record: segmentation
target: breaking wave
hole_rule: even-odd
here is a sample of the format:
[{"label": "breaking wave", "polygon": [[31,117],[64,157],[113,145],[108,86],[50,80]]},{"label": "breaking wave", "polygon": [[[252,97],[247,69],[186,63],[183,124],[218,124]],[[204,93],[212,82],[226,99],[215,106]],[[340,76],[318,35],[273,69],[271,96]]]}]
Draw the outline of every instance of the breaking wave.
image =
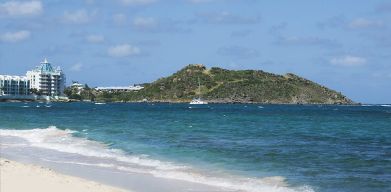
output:
[{"label": "breaking wave", "polygon": [[95,141],[89,140],[85,138],[73,136],[77,131],[67,129],[63,130],[51,125],[50,127],[43,129],[17,130],[0,129],[0,136],[12,136],[22,138],[29,142],[25,145],[53,150],[61,152],[74,154],[101,159],[102,161],[98,163],[78,162],[65,159],[59,163],[66,163],[109,168],[125,172],[142,173],[152,174],[156,177],[181,180],[214,186],[229,190],[255,192],[297,192],[301,191],[310,192],[314,190],[308,186],[294,187],[289,187],[284,177],[279,176],[259,178],[249,178],[241,176],[224,174],[216,176],[204,173],[188,166],[179,165],[169,162],[165,162],[149,158],[145,155],[136,155],[128,154],[119,149],[113,149],[105,144]]}]

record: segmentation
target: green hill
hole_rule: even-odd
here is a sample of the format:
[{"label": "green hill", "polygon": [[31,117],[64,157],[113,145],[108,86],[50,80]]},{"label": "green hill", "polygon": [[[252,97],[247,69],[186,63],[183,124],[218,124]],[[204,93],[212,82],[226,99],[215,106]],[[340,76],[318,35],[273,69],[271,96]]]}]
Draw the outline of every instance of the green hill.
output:
[{"label": "green hill", "polygon": [[[187,102],[200,95],[203,99],[212,102],[267,103],[299,103],[303,104],[310,103],[333,104],[352,104],[353,102],[340,93],[293,74],[289,73],[283,76],[265,72],[258,70],[228,70],[215,67],[208,69],[202,65],[196,64],[194,65],[189,65],[170,76],[159,79],[151,83],[144,84],[145,88],[137,92],[117,93],[105,93],[97,95],[97,99],[116,101],[139,101],[143,100],[169,102]],[[201,92],[198,91],[198,78],[201,83]]]}]

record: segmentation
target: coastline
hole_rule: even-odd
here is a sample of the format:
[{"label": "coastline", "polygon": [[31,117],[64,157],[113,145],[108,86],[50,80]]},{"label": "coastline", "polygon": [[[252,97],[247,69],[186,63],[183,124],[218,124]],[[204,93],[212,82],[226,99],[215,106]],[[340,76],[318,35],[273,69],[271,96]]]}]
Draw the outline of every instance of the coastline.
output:
[{"label": "coastline", "polygon": [[[335,105],[342,106],[340,105],[352,106],[356,106],[365,105],[365,103],[354,102],[352,103],[301,103],[287,102],[289,103],[279,102],[249,102],[237,101],[215,100],[204,100],[206,101],[210,104],[249,104],[270,105]],[[138,100],[120,101],[100,100],[92,101],[88,101],[69,99],[71,100],[66,101],[62,100],[50,100],[50,102],[55,103],[73,103],[77,102],[88,103],[100,102],[109,103],[158,103],[179,104],[187,104],[191,102],[191,100],[154,100],[146,101]],[[14,100],[0,100],[0,102],[20,103],[25,102],[25,103],[36,102],[49,102],[46,100],[18,100],[12,99]]]},{"label": "coastline", "polygon": [[[155,169],[153,167],[154,162],[164,165],[157,161],[143,160],[136,157],[122,156],[120,152],[106,148],[102,144],[92,141],[87,141],[80,138],[74,137],[69,134],[54,127],[44,129],[38,129],[27,131],[27,135],[22,132],[27,138],[23,138],[18,136],[14,136],[4,129],[0,129],[0,148],[1,154],[0,159],[1,183],[12,183],[6,184],[9,188],[5,189],[1,188],[1,191],[29,191],[24,189],[18,188],[21,183],[34,191],[59,191],[52,189],[61,188],[67,189],[64,191],[96,191],[100,192],[113,191],[126,191],[149,192],[159,191],[163,192],[180,191],[201,191],[205,192],[228,191],[233,191],[221,186],[214,186],[207,183],[194,181],[193,178],[189,179],[182,179],[177,177],[169,168]],[[61,142],[71,139],[73,144],[67,144],[65,147]],[[43,141],[54,137],[55,143],[46,143]],[[68,189],[66,184],[79,186],[75,189],[73,188]],[[46,188],[47,183],[56,187]],[[126,159],[131,161],[136,160],[131,163],[126,163]],[[5,168],[4,165],[9,166],[9,164],[16,165]],[[33,142],[36,138],[38,142]],[[66,149],[75,149],[70,151]],[[12,177],[8,176],[10,172]],[[84,190],[86,188],[93,190]],[[101,188],[98,186],[106,186]],[[40,142],[38,140],[44,140]]]},{"label": "coastline", "polygon": [[[52,172],[74,176],[74,177],[96,182],[102,185],[108,185],[131,191],[144,192],[170,192],[174,191],[193,192],[231,192],[238,191],[257,192],[261,191],[276,192],[313,192],[312,187],[305,185],[290,186],[286,181],[286,177],[278,175],[267,175],[260,177],[250,177],[232,174],[228,171],[211,172],[206,169],[197,169],[185,164],[175,164],[174,162],[162,161],[135,154],[127,154],[117,149],[110,149],[103,143],[79,137],[72,136],[73,130],[63,130],[53,127],[22,130],[6,129],[0,129],[0,141],[1,158],[9,159],[24,164],[44,167]],[[23,176],[29,174],[29,169],[21,168]],[[28,177],[27,179],[17,179],[16,182],[24,184],[25,180],[29,181]],[[41,185],[45,185],[46,182],[39,182],[37,188]],[[44,181],[49,177],[45,176],[40,180]],[[4,190],[7,191],[27,191],[25,190]],[[37,171],[37,174],[30,175],[40,175],[42,171]],[[65,190],[68,191],[86,191],[84,190]],[[19,173],[18,168],[14,172]],[[14,178],[24,178],[16,176]]]},{"label": "coastline", "polygon": [[64,192],[70,191],[97,192],[124,192],[129,190],[120,189],[116,187],[110,186],[86,179],[62,174],[45,167],[29,164],[22,163],[0,157],[0,175],[1,173],[0,182],[0,191],[8,192],[17,191],[34,191],[49,192],[53,191]]}]

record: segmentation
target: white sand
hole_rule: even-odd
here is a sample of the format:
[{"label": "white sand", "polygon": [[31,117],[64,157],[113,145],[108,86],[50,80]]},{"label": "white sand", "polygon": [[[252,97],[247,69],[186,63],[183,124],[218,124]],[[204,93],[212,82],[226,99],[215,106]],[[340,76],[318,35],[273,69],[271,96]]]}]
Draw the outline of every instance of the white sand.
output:
[{"label": "white sand", "polygon": [[121,192],[125,190],[105,185],[95,182],[76,177],[61,174],[55,172],[50,169],[38,166],[20,163],[1,158],[0,161],[0,192],[26,192],[30,191],[51,192],[55,191],[56,192]]}]

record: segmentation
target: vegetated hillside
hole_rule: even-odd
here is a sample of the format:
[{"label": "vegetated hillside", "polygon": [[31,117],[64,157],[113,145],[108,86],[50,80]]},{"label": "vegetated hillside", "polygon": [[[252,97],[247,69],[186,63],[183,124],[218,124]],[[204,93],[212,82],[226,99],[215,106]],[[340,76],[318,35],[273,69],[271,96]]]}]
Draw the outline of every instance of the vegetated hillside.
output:
[{"label": "vegetated hillside", "polygon": [[[212,102],[234,102],[249,103],[253,102],[260,103],[300,103],[304,104],[309,103],[334,104],[351,104],[353,102],[340,93],[293,74],[289,73],[283,76],[265,72],[258,70],[230,70],[214,67],[207,70],[205,66],[198,64],[189,65],[170,76],[156,80],[156,81],[148,84],[144,84],[145,88],[137,92],[106,94],[105,98],[109,97],[110,100],[133,101],[147,100],[152,101],[185,102],[189,101],[193,98],[201,96],[205,100]],[[201,91],[198,90],[198,78],[201,83]],[[105,99],[98,96],[98,98]]]}]

